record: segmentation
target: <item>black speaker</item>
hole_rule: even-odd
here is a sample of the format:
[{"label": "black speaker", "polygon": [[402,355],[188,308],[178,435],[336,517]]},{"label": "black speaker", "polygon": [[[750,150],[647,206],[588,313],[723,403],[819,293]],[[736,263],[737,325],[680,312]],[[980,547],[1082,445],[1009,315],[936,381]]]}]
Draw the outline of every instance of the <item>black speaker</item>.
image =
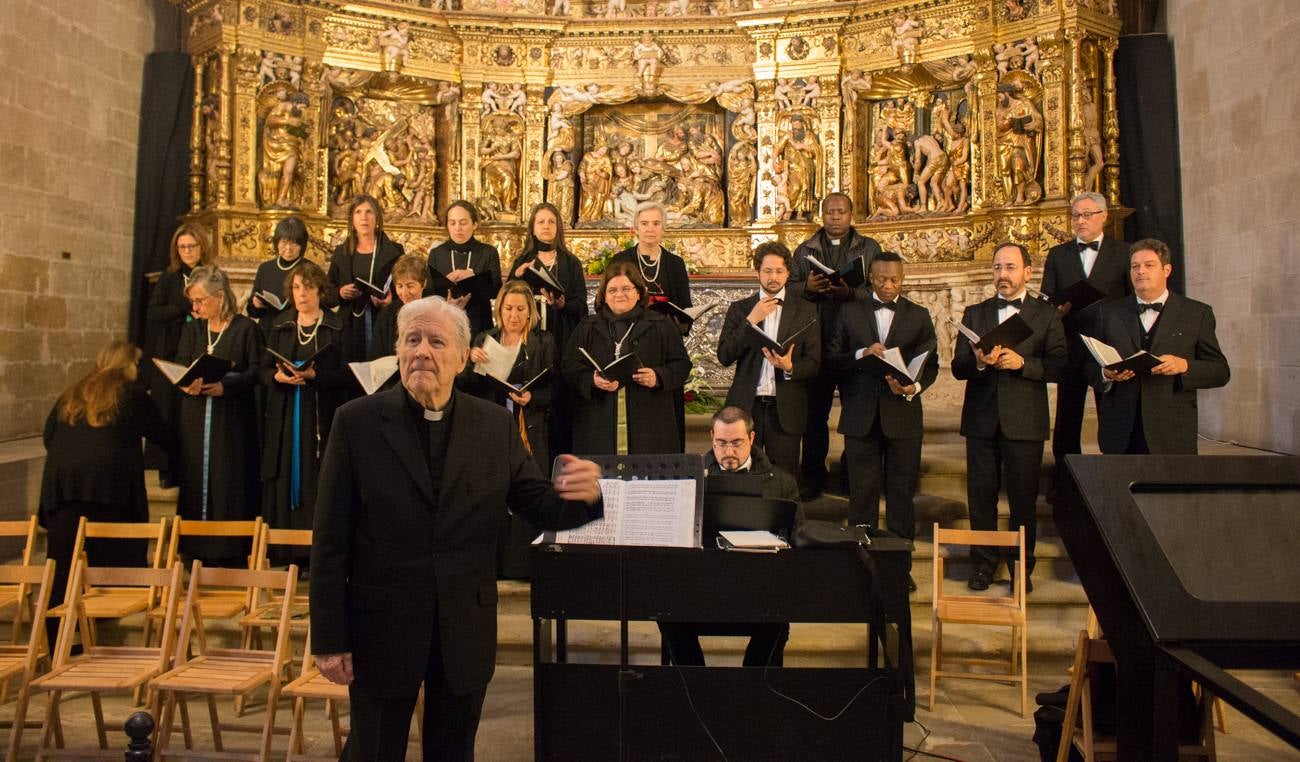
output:
[{"label": "black speaker", "polygon": [[1174,268],[1170,283],[1171,290],[1184,293],[1184,272],[1180,161],[1175,65],[1171,42],[1164,33],[1121,36],[1115,58],[1120,146],[1121,200],[1135,211],[1125,222],[1125,236],[1128,241],[1154,237],[1168,244],[1172,252]]}]

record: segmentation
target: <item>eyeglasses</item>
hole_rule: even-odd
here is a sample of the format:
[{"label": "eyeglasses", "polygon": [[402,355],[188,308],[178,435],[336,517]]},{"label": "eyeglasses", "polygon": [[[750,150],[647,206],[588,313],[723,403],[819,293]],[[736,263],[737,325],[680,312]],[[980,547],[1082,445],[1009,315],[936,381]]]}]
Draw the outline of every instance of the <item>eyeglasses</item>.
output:
[{"label": "eyeglasses", "polygon": [[201,249],[201,246],[198,244],[177,244],[177,250],[196,250]]},{"label": "eyeglasses", "polygon": [[1070,215],[1071,220],[1083,220],[1085,221],[1090,219],[1096,215],[1103,214],[1103,211],[1090,211],[1086,212],[1072,212]]},{"label": "eyeglasses", "polygon": [[607,295],[616,295],[633,294],[639,291],[633,286],[627,286],[623,287],[609,288],[605,291]]},{"label": "eyeglasses", "polygon": [[731,440],[724,440],[714,439],[712,442],[713,447],[720,450],[731,449],[740,449],[747,443],[745,439]]}]

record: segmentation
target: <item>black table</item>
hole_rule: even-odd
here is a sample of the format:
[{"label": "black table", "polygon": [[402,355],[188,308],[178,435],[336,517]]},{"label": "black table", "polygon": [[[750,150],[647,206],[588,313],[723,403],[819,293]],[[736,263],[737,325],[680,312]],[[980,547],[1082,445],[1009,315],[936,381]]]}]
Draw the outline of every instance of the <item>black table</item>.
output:
[{"label": "black table", "polygon": [[[703,549],[554,545],[537,547],[533,552],[532,611],[534,622],[535,749],[537,759],[719,759],[718,747],[731,759],[810,758],[901,760],[903,723],[913,717],[914,701],[907,577],[910,566],[910,542],[876,538],[869,551],[876,567],[882,612],[870,605],[870,576],[854,550],[804,549],[764,555]],[[628,625],[630,621],[726,623],[794,622],[863,623],[869,635],[862,666],[821,668],[699,667],[629,664]],[[576,663],[568,661],[566,624],[570,620],[620,621],[618,660],[605,663]]]}]

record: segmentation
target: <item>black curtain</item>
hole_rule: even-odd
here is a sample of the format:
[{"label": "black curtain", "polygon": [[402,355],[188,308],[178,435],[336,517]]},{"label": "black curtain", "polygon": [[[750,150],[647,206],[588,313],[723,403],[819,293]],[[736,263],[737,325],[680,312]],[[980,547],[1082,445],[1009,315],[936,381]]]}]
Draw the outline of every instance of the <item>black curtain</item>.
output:
[{"label": "black curtain", "polygon": [[1174,268],[1169,288],[1184,293],[1183,239],[1176,83],[1173,52],[1170,40],[1164,33],[1120,36],[1115,62],[1120,140],[1120,169],[1121,199],[1135,211],[1125,222],[1125,236],[1128,242],[1151,237],[1166,242],[1171,249]]},{"label": "black curtain", "polygon": [[130,309],[128,336],[137,345],[149,348],[145,317],[151,288],[146,276],[166,268],[169,258],[168,246],[179,217],[189,210],[188,190],[190,122],[193,99],[193,74],[189,55],[178,52],[157,52],[149,55],[145,61],[138,150]]}]

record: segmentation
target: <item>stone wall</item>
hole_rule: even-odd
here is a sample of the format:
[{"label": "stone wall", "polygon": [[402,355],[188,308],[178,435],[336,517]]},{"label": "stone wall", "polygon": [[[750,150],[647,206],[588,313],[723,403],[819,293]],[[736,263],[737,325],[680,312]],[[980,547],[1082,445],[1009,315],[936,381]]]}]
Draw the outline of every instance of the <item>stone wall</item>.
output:
[{"label": "stone wall", "polygon": [[1295,228],[1300,219],[1300,87],[1300,50],[1294,42],[1300,31],[1300,4],[1289,0],[1242,0],[1228,4],[1212,0],[1180,0],[1168,4],[1168,26],[1176,57],[1182,173],[1183,212],[1188,295],[1212,304],[1218,319],[1218,336],[1232,367],[1232,380],[1226,388],[1200,393],[1200,430],[1208,436],[1290,453],[1300,452],[1300,300],[1295,293],[1300,274],[1300,249]]},{"label": "stone wall", "polygon": [[48,409],[62,388],[89,367],[98,348],[111,338],[124,336],[128,309],[139,114],[144,58],[155,46],[154,6],[147,1],[5,0],[0,3],[0,441],[39,434]]}]

